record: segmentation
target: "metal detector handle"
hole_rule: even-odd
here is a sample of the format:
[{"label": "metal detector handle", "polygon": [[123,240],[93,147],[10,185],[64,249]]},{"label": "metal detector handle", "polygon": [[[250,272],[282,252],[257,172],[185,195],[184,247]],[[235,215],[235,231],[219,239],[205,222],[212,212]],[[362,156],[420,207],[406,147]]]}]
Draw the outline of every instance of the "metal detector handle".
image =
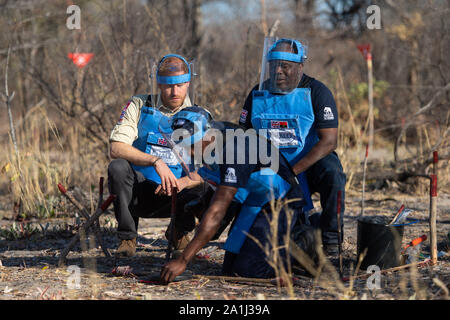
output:
[{"label": "metal detector handle", "polygon": [[172,188],[171,209],[171,214],[169,228],[168,246],[167,247],[165,260],[166,264],[170,260],[172,251],[172,240],[174,236],[174,232],[176,216],[176,210],[177,194],[177,190],[176,188]]}]

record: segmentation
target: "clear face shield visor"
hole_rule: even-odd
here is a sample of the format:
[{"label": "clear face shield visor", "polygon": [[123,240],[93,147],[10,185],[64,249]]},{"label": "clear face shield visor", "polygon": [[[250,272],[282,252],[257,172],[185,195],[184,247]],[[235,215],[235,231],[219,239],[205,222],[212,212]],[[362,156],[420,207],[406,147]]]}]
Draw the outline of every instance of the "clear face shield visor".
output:
[{"label": "clear face shield visor", "polygon": [[306,57],[306,47],[296,40],[286,39],[281,39],[272,43],[269,49],[266,48],[266,44],[271,42],[270,40],[266,40],[265,49],[267,51],[263,57],[262,62],[263,64],[261,69],[262,71],[260,81],[260,90],[267,90],[272,93],[285,94],[289,93],[297,87],[302,77],[302,65]]}]

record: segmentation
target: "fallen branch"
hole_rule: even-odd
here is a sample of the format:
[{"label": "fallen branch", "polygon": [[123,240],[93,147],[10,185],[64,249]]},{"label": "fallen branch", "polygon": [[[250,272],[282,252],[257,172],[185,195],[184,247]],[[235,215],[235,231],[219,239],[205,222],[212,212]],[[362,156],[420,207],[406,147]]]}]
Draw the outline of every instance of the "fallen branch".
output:
[{"label": "fallen branch", "polygon": [[[255,278],[241,277],[225,276],[203,275],[196,274],[198,275],[186,276],[182,276],[176,277],[184,280],[200,279],[217,280],[221,281],[236,282],[253,283],[264,284],[277,285],[277,283],[281,283],[283,286],[283,280],[279,278],[268,278],[270,279],[262,278]],[[159,275],[153,272],[134,272],[132,267],[128,266],[117,266],[112,269],[111,274],[115,276],[134,277],[132,278],[151,276],[153,282],[158,280]],[[291,278],[294,284],[299,284],[299,280],[305,280],[310,281],[313,279],[306,277],[297,275]]]},{"label": "fallen branch", "polygon": [[[254,278],[242,277],[224,276],[202,275],[193,275],[193,278],[198,279],[205,278],[211,280],[215,280],[231,282],[238,282],[251,283],[266,284],[277,285],[279,282],[283,287],[283,281],[280,277],[279,279],[275,278],[268,278],[270,279],[262,278]],[[306,280],[310,281],[313,279],[306,277],[296,275],[295,277],[291,277],[294,285],[299,285],[301,280]]]},{"label": "fallen branch", "polygon": [[437,105],[437,101],[440,96],[445,92],[449,90],[450,90],[450,84],[449,82],[446,86],[438,90],[427,104],[419,109],[403,127],[395,143],[394,148],[394,157],[395,161],[398,161],[399,159],[398,151],[401,140],[403,136],[406,132],[409,127],[415,122],[415,117],[424,113],[428,111]]},{"label": "fallen branch", "polygon": [[[366,173],[366,180],[387,180],[403,182],[412,177],[428,177],[427,175],[423,174],[428,166],[433,163],[433,156],[426,158],[423,162],[419,163],[413,168],[407,171],[397,171],[394,169],[387,169],[383,170],[383,168],[374,169]],[[354,180],[363,180],[363,172],[358,172],[354,174]],[[450,160],[450,154],[445,154],[438,157],[442,161]],[[407,159],[396,162],[399,163],[413,163],[414,159]],[[417,162],[417,158],[414,160]]]},{"label": "fallen branch", "polygon": [[[387,269],[381,270],[380,273],[383,274],[387,273],[401,270],[410,268],[415,267],[419,268],[420,267],[424,267],[431,266],[433,262],[429,259],[424,260],[426,261],[417,262],[400,266],[395,267]],[[350,277],[345,277],[341,279],[344,281],[348,281],[351,279],[364,279],[371,276],[372,274],[373,273],[368,273],[362,275]]]}]

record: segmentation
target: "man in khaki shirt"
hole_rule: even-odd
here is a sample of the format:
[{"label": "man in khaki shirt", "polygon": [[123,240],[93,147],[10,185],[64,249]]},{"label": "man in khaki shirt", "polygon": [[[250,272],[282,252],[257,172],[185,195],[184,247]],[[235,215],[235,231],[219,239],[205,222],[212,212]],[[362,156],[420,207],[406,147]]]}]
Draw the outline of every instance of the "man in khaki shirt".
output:
[{"label": "man in khaki shirt", "polygon": [[[117,235],[121,242],[117,251],[116,255],[133,256],[136,250],[136,242],[139,217],[150,218],[170,217],[171,195],[172,189],[182,190],[177,197],[177,208],[182,211],[185,204],[199,197],[204,188],[185,189],[177,179],[182,171],[170,150],[156,143],[164,142],[164,138],[159,138],[153,146],[149,140],[159,136],[158,127],[161,117],[169,117],[184,108],[191,105],[188,93],[191,75],[189,64],[183,57],[176,55],[168,55],[162,58],[158,66],[157,81],[160,94],[156,96],[144,95],[134,95],[124,108],[117,123],[113,129],[110,138],[110,154],[113,159],[108,168],[108,184],[110,193],[117,196],[113,206],[118,224]],[[182,249],[189,240],[187,233],[195,228],[195,219],[193,215],[187,214],[177,216],[173,241],[175,249]]]}]

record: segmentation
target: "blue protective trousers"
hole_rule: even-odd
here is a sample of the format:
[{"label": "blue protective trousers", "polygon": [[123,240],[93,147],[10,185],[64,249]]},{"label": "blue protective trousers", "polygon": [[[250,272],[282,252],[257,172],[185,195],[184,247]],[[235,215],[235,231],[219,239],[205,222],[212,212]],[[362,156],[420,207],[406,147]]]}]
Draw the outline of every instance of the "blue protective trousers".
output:
[{"label": "blue protective trousers", "polygon": [[[273,215],[270,204],[268,202],[257,216],[248,233],[252,236],[246,238],[238,254],[233,253],[226,251],[224,259],[223,270],[223,274],[232,276],[236,276],[258,278],[271,278],[275,276],[275,271],[268,262],[270,258],[270,253],[268,257],[265,251],[261,249],[260,244],[264,249],[268,244],[269,252],[273,253],[273,244],[271,240],[271,232],[269,220],[271,222]],[[278,240],[277,246],[283,245],[288,228],[292,228],[294,223],[298,218],[304,204],[304,200],[299,200],[289,204],[288,208],[292,210],[292,223],[288,225],[286,211],[282,210],[279,214],[277,228]],[[302,195],[299,185],[289,191],[284,199],[302,199]],[[278,253],[286,269],[288,256],[285,249],[279,249]],[[252,239],[252,237],[256,238],[260,245]]]},{"label": "blue protective trousers", "polygon": [[309,187],[310,193],[318,192],[320,195],[320,201],[322,209],[318,226],[321,230],[322,234],[322,240],[323,244],[338,244],[337,204],[337,197],[338,191],[341,191],[341,234],[343,239],[343,220],[345,208],[345,191],[346,177],[339,159],[336,153],[332,153],[321,159],[305,171]]}]

